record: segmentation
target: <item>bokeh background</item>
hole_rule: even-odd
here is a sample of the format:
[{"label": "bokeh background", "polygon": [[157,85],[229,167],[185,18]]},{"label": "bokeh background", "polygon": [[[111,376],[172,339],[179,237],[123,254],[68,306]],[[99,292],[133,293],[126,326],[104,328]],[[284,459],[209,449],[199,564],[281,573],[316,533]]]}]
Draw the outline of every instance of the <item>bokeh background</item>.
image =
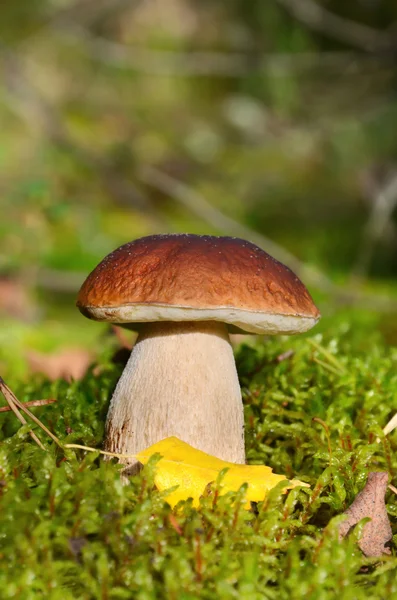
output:
[{"label": "bokeh background", "polygon": [[84,319],[73,306],[81,282],[102,257],[119,245],[142,235],[164,232],[189,232],[239,236],[255,242],[297,272],[311,290],[324,315],[321,328],[332,326],[332,319],[370,319],[389,343],[397,343],[396,229],[397,173],[397,2],[391,0],[74,0],[13,0],[0,7],[0,372],[24,374],[47,369],[50,376],[78,374],[118,333]]}]

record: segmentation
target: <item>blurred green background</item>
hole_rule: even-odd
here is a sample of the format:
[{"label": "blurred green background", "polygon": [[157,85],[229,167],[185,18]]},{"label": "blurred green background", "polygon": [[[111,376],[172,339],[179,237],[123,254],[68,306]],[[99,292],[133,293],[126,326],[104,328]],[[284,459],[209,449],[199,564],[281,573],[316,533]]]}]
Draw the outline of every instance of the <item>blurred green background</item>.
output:
[{"label": "blurred green background", "polygon": [[397,342],[396,230],[397,176],[397,5],[393,0],[186,0],[14,0],[0,7],[0,372],[40,370],[44,362],[38,352],[76,354],[75,348],[89,349],[91,360],[108,341],[107,327],[85,320],[74,307],[77,290],[89,271],[112,249],[136,237],[159,232],[186,232],[234,235],[252,240],[296,271],[312,292],[324,315],[322,326],[327,328],[336,314],[364,314],[392,344]]}]

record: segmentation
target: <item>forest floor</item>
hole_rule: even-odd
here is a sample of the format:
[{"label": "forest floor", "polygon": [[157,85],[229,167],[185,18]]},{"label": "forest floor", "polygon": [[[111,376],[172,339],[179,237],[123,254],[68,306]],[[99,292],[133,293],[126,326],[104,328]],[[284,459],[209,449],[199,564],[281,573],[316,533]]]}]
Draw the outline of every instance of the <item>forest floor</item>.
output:
[{"label": "forest floor", "polygon": [[[204,495],[196,509],[188,499],[172,509],[153,485],[155,462],[150,464],[125,487],[120,480],[120,466],[114,461],[106,462],[97,453],[60,449],[34,425],[46,451],[37,446],[12,412],[1,413],[0,475],[1,551],[0,589],[3,598],[63,600],[174,598],[180,600],[199,598],[280,599],[357,599],[397,597],[395,552],[374,558],[364,556],[358,546],[360,526],[346,539],[339,542],[338,529],[342,514],[364,486],[370,471],[388,471],[390,482],[396,484],[397,466],[397,432],[385,437],[382,429],[397,410],[397,349],[388,343],[387,334],[369,315],[344,313],[332,318],[310,336],[257,339],[250,337],[235,350],[245,407],[247,460],[251,464],[267,464],[276,472],[309,483],[311,488],[296,488],[284,494],[278,486],[250,512],[244,506],[244,487],[224,496]],[[7,382],[21,401],[56,397],[56,403],[31,409],[63,443],[77,443],[100,448],[103,440],[105,419],[109,398],[122,369],[107,351],[80,381],[50,380],[38,375],[22,378],[11,375]],[[396,532],[397,496],[388,489],[385,503],[394,534]]]}]

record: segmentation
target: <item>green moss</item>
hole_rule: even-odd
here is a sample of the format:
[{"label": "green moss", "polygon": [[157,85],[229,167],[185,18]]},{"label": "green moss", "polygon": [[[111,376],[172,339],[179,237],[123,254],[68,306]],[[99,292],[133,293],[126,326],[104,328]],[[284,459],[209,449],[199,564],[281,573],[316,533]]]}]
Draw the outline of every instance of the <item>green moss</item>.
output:
[{"label": "green moss", "polygon": [[[355,317],[354,328],[344,316],[329,322],[315,336],[254,341],[237,349],[237,363],[245,400],[247,454],[250,463],[267,463],[276,471],[311,483],[311,490],[293,490],[286,494],[277,488],[252,513],[243,509],[244,489],[214,501],[213,494],[202,498],[200,510],[193,509],[189,500],[179,504],[173,513],[153,487],[152,464],[125,487],[120,484],[119,465],[79,451],[63,453],[47,441],[48,453],[41,451],[11,414],[1,414],[0,476],[1,484],[1,552],[0,586],[2,598],[65,600],[72,599],[171,598],[187,600],[197,598],[286,599],[303,598],[317,600],[337,598],[349,600],[394,597],[397,592],[395,555],[376,560],[364,558],[355,543],[356,534],[339,544],[336,527],[342,513],[362,487],[370,470],[387,470],[395,478],[397,433],[384,440],[381,429],[397,409],[397,348],[389,347],[378,332],[373,332],[372,318]],[[104,360],[99,371],[90,371],[81,383],[49,382],[36,378],[25,384],[10,381],[21,400],[57,396],[58,403],[34,411],[64,441],[100,447],[108,401],[121,369]],[[397,511],[397,499],[388,491],[387,504],[393,527]]]}]

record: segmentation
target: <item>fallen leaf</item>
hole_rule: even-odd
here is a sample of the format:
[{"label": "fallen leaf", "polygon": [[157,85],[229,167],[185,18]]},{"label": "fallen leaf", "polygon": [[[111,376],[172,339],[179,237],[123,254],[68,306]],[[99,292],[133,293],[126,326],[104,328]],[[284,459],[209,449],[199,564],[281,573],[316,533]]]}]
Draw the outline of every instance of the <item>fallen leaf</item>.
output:
[{"label": "fallen leaf", "polygon": [[6,314],[23,320],[30,321],[35,318],[37,311],[29,294],[25,285],[20,281],[14,278],[0,277],[0,312],[4,312]]},{"label": "fallen leaf", "polygon": [[116,325],[112,325],[111,330],[117,339],[121,348],[125,348],[130,351],[132,350],[135,340],[136,336],[135,334],[131,340],[131,336],[127,335],[125,331],[122,327]]},{"label": "fallen leaf", "polygon": [[42,373],[51,380],[62,378],[68,381],[81,379],[85,374],[93,359],[92,353],[85,349],[79,348],[67,348],[53,354],[45,354],[32,350],[27,352],[26,356],[30,370],[37,373]]},{"label": "fallen leaf", "polygon": [[[236,464],[224,461],[201,451],[180,440],[176,437],[168,437],[137,454],[137,459],[143,464],[147,464],[151,456],[158,453],[162,456],[156,466],[154,481],[157,488],[162,492],[177,485],[177,489],[167,494],[166,499],[171,506],[175,506],[179,501],[192,497],[194,506],[199,506],[199,500],[210,483],[215,481],[222,470],[227,468],[228,470],[222,480],[220,493],[224,494],[230,491],[238,491],[242,484],[247,483],[248,487],[246,493],[246,507],[250,508],[252,502],[262,501],[270,489],[274,487],[281,481],[288,481],[283,475],[274,474],[269,466]],[[296,480],[289,482],[288,489],[299,485],[304,486],[308,485]]]},{"label": "fallen leaf", "polygon": [[230,340],[231,344],[234,348],[250,340],[251,339],[250,335],[239,333],[233,333],[231,334],[230,335]]},{"label": "fallen leaf", "polygon": [[366,556],[371,557],[377,557],[383,554],[390,554],[391,550],[387,545],[392,538],[392,532],[385,504],[385,494],[388,483],[388,472],[370,472],[365,487],[357,496],[352,504],[344,513],[347,517],[340,526],[339,531],[339,538],[343,539],[356,524],[361,520],[368,517],[372,520],[364,525],[362,535],[358,543],[359,547]]}]

